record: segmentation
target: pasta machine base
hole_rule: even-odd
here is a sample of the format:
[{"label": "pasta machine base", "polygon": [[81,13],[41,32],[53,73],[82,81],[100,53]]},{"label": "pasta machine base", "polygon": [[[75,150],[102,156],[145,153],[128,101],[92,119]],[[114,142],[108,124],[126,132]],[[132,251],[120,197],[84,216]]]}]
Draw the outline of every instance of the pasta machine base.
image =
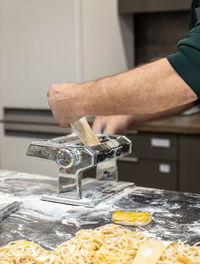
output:
[{"label": "pasta machine base", "polygon": [[[52,186],[52,191],[41,196],[41,199],[48,201],[76,205],[80,205],[88,207],[94,207],[102,201],[110,198],[128,187],[134,186],[134,183],[124,182],[118,182],[117,163],[117,159],[131,153],[132,149],[131,141],[124,136],[99,136],[100,144],[91,147],[85,146],[81,143],[78,137],[73,135],[67,136],[41,141],[31,143],[26,154],[29,156],[55,161],[59,167],[58,186]],[[96,167],[96,178],[90,178],[82,179],[82,173],[92,167]]]},{"label": "pasta machine base", "polygon": [[68,198],[70,197],[70,192],[61,194],[57,194],[56,190],[48,193],[41,196],[41,200],[60,203],[90,207],[92,208],[99,204],[99,203],[109,199],[113,197],[124,190],[129,187],[132,187],[136,184],[127,182],[105,181],[101,181],[94,179],[88,178],[86,178],[82,180],[82,198],[77,200],[73,198],[73,192],[72,194],[72,198]]}]

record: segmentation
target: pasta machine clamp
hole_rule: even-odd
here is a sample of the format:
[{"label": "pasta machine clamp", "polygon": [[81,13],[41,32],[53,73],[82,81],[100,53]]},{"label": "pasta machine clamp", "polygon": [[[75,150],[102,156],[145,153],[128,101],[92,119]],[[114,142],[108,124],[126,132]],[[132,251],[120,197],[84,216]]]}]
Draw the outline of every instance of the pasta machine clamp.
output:
[{"label": "pasta machine clamp", "polygon": [[[32,142],[29,146],[27,153],[28,156],[36,157],[56,162],[59,168],[58,183],[57,190],[52,188],[48,193],[42,195],[41,199],[47,201],[91,207],[95,206],[102,201],[109,198],[127,188],[127,187],[134,186],[134,183],[124,182],[118,182],[117,163],[117,159],[131,153],[132,149],[132,145],[130,140],[124,136],[105,136],[103,135],[99,136],[100,144],[91,147],[85,146],[81,143],[78,137],[74,135],[65,136],[42,141]],[[83,172],[96,166],[96,178],[83,178],[82,176]]]}]

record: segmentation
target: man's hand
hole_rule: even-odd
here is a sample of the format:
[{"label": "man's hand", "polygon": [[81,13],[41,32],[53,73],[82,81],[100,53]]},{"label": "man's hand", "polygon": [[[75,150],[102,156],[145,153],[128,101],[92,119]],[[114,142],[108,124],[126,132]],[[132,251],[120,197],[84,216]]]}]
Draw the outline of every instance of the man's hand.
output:
[{"label": "man's hand", "polygon": [[111,134],[124,134],[127,130],[129,125],[134,119],[134,117],[130,115],[117,115],[113,116],[97,116],[94,121],[93,125],[93,129],[96,134],[100,133]]},{"label": "man's hand", "polygon": [[51,109],[55,118],[59,123],[61,127],[68,127],[69,123],[70,123],[81,118],[81,117],[85,115],[84,110],[81,103],[80,94],[81,85],[77,83],[60,83],[62,84],[58,84],[52,85],[48,92],[47,97],[48,95],[48,102]]},{"label": "man's hand", "polygon": [[130,126],[131,125],[140,126],[149,121],[156,120],[173,116],[181,113],[189,109],[195,105],[194,103],[191,103],[184,105],[165,111],[152,114],[140,115],[123,115],[101,116],[97,116],[94,121],[93,124],[93,129],[96,134],[100,133],[111,134],[123,134],[127,131]]}]

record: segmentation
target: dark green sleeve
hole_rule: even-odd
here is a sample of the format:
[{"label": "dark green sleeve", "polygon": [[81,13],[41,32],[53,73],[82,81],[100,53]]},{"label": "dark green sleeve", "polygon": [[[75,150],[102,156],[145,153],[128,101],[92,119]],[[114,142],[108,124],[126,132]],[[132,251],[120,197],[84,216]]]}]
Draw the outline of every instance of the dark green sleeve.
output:
[{"label": "dark green sleeve", "polygon": [[200,21],[196,23],[196,24],[187,34],[183,40],[179,41],[178,45],[178,49],[177,53],[168,56],[167,58],[169,62],[175,70],[181,77],[191,88],[197,95],[199,99],[200,97]]},{"label": "dark green sleeve", "polygon": [[190,31],[195,25],[198,21],[196,14],[196,13],[195,9],[200,6],[200,0],[193,0],[192,2],[190,16],[189,27]]}]

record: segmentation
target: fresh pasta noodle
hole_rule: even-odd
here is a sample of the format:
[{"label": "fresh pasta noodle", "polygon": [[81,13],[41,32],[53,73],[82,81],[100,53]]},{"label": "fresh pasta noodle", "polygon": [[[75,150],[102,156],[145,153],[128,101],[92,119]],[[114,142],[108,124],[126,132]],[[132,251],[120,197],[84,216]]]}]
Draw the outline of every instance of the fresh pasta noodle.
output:
[{"label": "fresh pasta noodle", "polygon": [[[152,239],[139,232],[133,232],[123,227],[114,224],[110,224],[98,228],[94,230],[81,230],[77,232],[75,237],[57,247],[54,251],[47,251],[40,246],[32,242],[22,240],[13,242],[10,243],[0,249],[0,264],[78,264],[132,264],[134,259],[136,256],[139,248],[142,244],[146,243]],[[200,264],[200,248],[198,244],[191,246],[182,242],[172,242],[165,248],[156,264]]]}]

